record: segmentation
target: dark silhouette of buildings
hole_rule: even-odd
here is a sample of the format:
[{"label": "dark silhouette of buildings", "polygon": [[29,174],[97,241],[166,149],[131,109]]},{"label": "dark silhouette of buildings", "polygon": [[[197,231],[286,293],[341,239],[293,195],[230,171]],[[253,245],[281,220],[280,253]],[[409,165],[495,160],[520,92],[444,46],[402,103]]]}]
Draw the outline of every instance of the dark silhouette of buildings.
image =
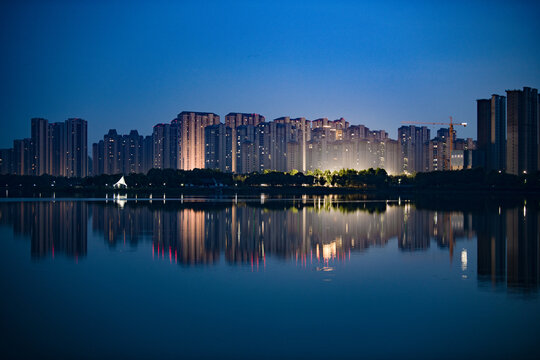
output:
[{"label": "dark silhouette of buildings", "polygon": [[491,99],[481,99],[477,100],[477,148],[479,157],[478,162],[488,171],[494,170],[501,171],[506,169],[506,99],[504,96],[492,95]]},{"label": "dark silhouette of buildings", "polygon": [[93,156],[92,156],[94,175],[107,174],[123,174],[146,173],[151,167],[153,161],[152,142],[152,138],[148,136],[144,137],[138,134],[137,130],[131,130],[129,134],[125,135],[121,135],[117,134],[116,130],[112,129],[98,143],[94,143],[92,149]]},{"label": "dark silhouette of buildings", "polygon": [[14,152],[13,148],[8,148],[6,149],[0,149],[0,174],[14,174],[15,172],[13,158],[14,160]]},{"label": "dark silhouette of buildings", "polygon": [[88,173],[87,123],[84,119],[71,118],[62,123],[50,123],[44,118],[32,118],[31,123],[31,137],[26,139],[14,140],[13,148],[0,152],[1,160],[0,173],[10,173],[18,175],[42,175],[47,174],[56,176],[77,177],[86,177]]},{"label": "dark silhouette of buildings", "polygon": [[539,167],[539,147],[538,143],[539,135],[539,123],[540,121],[538,109],[539,105],[539,99],[538,90],[526,87],[521,90],[507,90],[507,119],[508,123],[507,128],[507,172],[511,174],[533,173],[537,171]]},{"label": "dark silhouette of buildings", "polygon": [[65,135],[64,139],[65,143],[65,159],[66,167],[65,165],[66,172],[65,176],[70,177],[86,177],[88,174],[88,158],[87,135],[87,123],[85,120],[77,118],[71,118],[65,121]]},{"label": "dark silhouette of buildings", "polygon": [[50,165],[52,161],[51,156],[52,154],[49,141],[49,127],[48,120],[40,118],[32,118],[31,121],[32,156],[32,173],[36,175],[42,175],[47,173],[51,173]]}]

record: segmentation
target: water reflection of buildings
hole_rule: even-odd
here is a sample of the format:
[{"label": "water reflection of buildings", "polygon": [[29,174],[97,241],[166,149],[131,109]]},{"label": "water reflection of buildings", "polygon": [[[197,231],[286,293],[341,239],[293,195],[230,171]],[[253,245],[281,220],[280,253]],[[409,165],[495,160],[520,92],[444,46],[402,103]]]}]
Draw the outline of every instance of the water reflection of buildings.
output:
[{"label": "water reflection of buildings", "polygon": [[93,228],[102,234],[111,247],[120,242],[136,244],[145,234],[152,240],[154,255],[170,257],[183,264],[211,263],[218,260],[222,252],[229,263],[265,262],[266,256],[306,261],[326,261],[346,258],[350,251],[364,251],[372,246],[383,247],[393,238],[399,238],[398,245],[401,250],[411,251],[429,248],[431,240],[437,241],[439,246],[452,248],[456,238],[472,237],[469,218],[461,213],[434,212],[416,209],[410,204],[402,205],[379,203],[341,204],[328,201],[312,202],[297,202],[272,206],[270,202],[260,206],[243,202],[234,207],[227,204],[187,206],[161,206],[142,202],[138,205],[132,202],[122,207],[98,203],[92,204]]},{"label": "water reflection of buildings", "polygon": [[0,224],[12,224],[15,235],[29,236],[31,240],[31,257],[40,258],[50,255],[53,257],[58,254],[64,254],[71,257],[78,258],[87,254],[87,230],[88,208],[86,203],[80,202],[21,202],[17,203],[0,203]]},{"label": "water reflection of buildings", "polygon": [[472,220],[471,214],[465,214],[461,212],[441,211],[431,211],[415,209],[413,205],[405,204],[403,208],[403,226],[401,230],[398,243],[400,250],[409,251],[425,250],[429,248],[432,240],[436,241],[439,248],[449,248],[450,258],[452,258],[456,241],[463,239],[472,239],[473,235],[471,224]]},{"label": "water reflection of buildings", "polygon": [[263,259],[268,255],[286,259],[292,259],[307,264],[309,258],[310,263],[343,259],[347,257],[350,251],[361,251],[373,246],[385,246],[389,239],[396,237],[401,227],[399,215],[401,210],[396,206],[388,207],[387,212],[369,211],[360,208],[355,211],[349,211],[339,207],[332,207],[320,208],[297,204],[286,211],[282,209],[261,209],[247,206],[232,208],[231,229],[232,241],[226,244],[225,254],[228,261],[233,262],[250,262],[253,255]]},{"label": "water reflection of buildings", "polygon": [[134,245],[144,238],[151,239],[155,256],[170,257],[183,264],[213,263],[219,259],[220,253],[224,253],[227,262],[234,263],[264,262],[267,255],[279,257],[283,259],[318,255],[319,260],[326,257],[334,258],[343,257],[345,253],[352,249],[363,250],[371,246],[384,246],[390,238],[396,237],[400,228],[399,207],[391,207],[385,212],[352,211],[346,212],[302,206],[272,209],[250,206],[243,204],[236,206],[209,206],[202,208],[152,206],[148,204],[140,206],[129,204],[123,207],[97,203],[91,204],[92,224],[94,230],[102,234],[109,246],[115,246],[120,243],[129,243]]},{"label": "water reflection of buildings", "polygon": [[[142,242],[151,243],[154,257],[186,265],[212,264],[219,261],[221,255],[228,264],[251,264],[253,268],[265,266],[268,256],[295,262],[304,266],[324,266],[331,262],[348,261],[352,252],[362,252],[371,247],[384,247],[394,237],[401,252],[425,251],[433,243],[442,249],[447,249],[451,258],[457,243],[477,236],[477,271],[479,283],[514,288],[538,288],[540,276],[539,221],[538,205],[531,204],[507,207],[496,205],[468,212],[450,211],[435,211],[419,209],[407,201],[402,207],[394,203],[333,203],[329,199],[288,202],[240,203],[234,206],[229,203],[197,203],[130,201],[119,204],[112,202],[40,202],[0,203],[0,223],[12,225],[15,233],[31,236],[31,254],[37,257],[62,253],[72,256],[84,256],[87,250],[87,224],[90,217],[93,232],[102,236],[108,246],[135,246]],[[466,261],[467,255],[461,253],[462,260]]]},{"label": "water reflection of buildings", "polygon": [[540,215],[537,204],[526,203],[508,208],[500,207],[487,208],[482,214],[476,215],[476,231],[478,239],[478,266],[477,270],[478,278],[481,284],[491,284],[496,287],[505,287],[512,290],[537,290],[540,284],[540,236],[538,224],[540,220]]},{"label": "water reflection of buildings", "polygon": [[482,282],[490,282],[495,285],[504,284],[506,273],[506,224],[505,217],[506,213],[499,208],[494,209],[486,208],[483,212],[475,215],[475,225],[477,236],[477,273],[478,279]]},{"label": "water reflection of buildings", "polygon": [[279,206],[244,204],[233,206],[225,204],[195,208],[186,207],[138,206],[128,205],[124,208],[97,203],[92,205],[93,229],[100,229],[111,246],[120,241],[136,243],[146,234],[153,244],[154,255],[164,257],[182,264],[207,264],[218,261],[222,252],[227,263],[250,264],[255,267],[265,265],[267,256],[292,260],[305,265],[347,260],[352,252],[386,246],[390,239],[397,238],[399,250],[408,252],[428,249],[433,241],[439,248],[448,249],[451,259],[457,242],[478,237],[477,273],[480,283],[507,284],[508,288],[517,287],[538,288],[539,276],[538,208],[534,206],[502,208],[498,207],[469,212],[420,210],[410,203],[400,206],[393,204],[335,204],[317,200],[312,203],[300,202]]},{"label": "water reflection of buildings", "polygon": [[[213,263],[215,259],[219,259],[220,240],[225,236],[225,227],[220,224],[226,217],[222,216],[219,211],[203,211],[199,209],[166,207],[158,205],[152,206],[147,203],[141,206],[130,204],[120,207],[114,204],[98,204],[91,204],[92,212],[92,227],[97,233],[102,234],[109,246],[114,247],[120,243],[125,245],[127,243],[133,246],[146,239],[152,241],[154,256],[174,257],[177,262],[189,264]],[[231,212],[230,207],[220,211]]]},{"label": "water reflection of buildings", "polygon": [[507,210],[507,283],[508,287],[525,288],[538,287],[540,276],[540,268],[539,264],[540,252],[539,244],[540,236],[538,224],[540,220],[537,205],[524,205],[523,208],[513,208]]}]

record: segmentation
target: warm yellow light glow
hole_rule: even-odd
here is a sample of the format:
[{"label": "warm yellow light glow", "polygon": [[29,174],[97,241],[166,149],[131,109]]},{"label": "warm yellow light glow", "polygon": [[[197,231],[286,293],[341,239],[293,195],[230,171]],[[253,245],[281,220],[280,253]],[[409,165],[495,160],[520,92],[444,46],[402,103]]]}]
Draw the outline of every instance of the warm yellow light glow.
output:
[{"label": "warm yellow light glow", "polygon": [[333,242],[329,244],[323,244],[323,258],[324,260],[328,260],[335,257],[337,253],[337,249],[336,242]]}]

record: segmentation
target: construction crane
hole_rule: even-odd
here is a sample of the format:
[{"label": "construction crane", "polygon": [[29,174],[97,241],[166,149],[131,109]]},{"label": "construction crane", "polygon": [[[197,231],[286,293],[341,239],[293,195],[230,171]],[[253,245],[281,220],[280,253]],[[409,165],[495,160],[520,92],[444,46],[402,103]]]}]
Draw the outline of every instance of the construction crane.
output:
[{"label": "construction crane", "polygon": [[401,123],[406,124],[410,124],[433,125],[444,125],[449,126],[450,133],[449,150],[449,156],[446,160],[448,164],[447,169],[451,170],[451,159],[453,147],[453,142],[454,126],[462,126],[466,127],[468,123],[462,122],[464,123],[455,123],[453,122],[453,118],[454,117],[450,116],[450,121],[449,123],[437,122],[425,122],[405,121]]}]

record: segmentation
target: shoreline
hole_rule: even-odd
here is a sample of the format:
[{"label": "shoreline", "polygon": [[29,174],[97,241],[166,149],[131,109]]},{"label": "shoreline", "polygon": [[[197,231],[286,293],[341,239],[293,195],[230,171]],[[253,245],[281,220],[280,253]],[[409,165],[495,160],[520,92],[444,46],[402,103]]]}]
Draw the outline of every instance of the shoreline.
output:
[{"label": "shoreline", "polygon": [[500,198],[517,196],[531,198],[540,198],[540,191],[525,189],[493,189],[473,187],[466,188],[430,187],[421,188],[415,187],[399,187],[375,188],[371,189],[347,187],[331,187],[323,186],[301,187],[277,186],[242,186],[240,187],[194,187],[172,188],[148,188],[126,189],[98,188],[59,188],[55,189],[36,187],[29,188],[25,187],[10,187],[0,188],[0,198],[51,198],[55,197],[74,198],[87,197],[100,198],[111,198],[116,194],[130,198],[138,197],[149,198],[150,196],[158,198],[163,196],[170,197],[179,197],[183,195],[212,197],[235,196],[258,196],[262,194],[278,198],[284,196],[321,196],[328,195],[365,197],[370,198],[389,199],[401,197],[407,198],[437,196],[441,197],[452,196],[495,197]]}]

